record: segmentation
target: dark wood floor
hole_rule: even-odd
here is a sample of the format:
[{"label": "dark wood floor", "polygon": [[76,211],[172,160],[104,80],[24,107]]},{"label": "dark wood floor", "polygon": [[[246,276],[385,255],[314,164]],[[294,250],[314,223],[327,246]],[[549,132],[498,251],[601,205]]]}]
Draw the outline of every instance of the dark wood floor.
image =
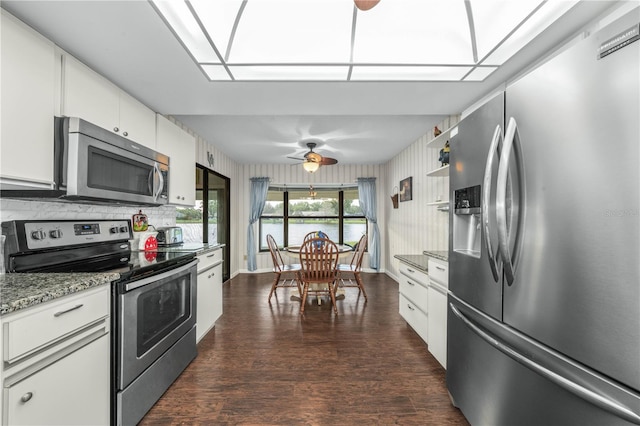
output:
[{"label": "dark wood floor", "polygon": [[179,424],[313,425],[468,425],[461,413],[450,404],[445,384],[445,371],[429,353],[425,344],[398,314],[398,284],[384,274],[363,274],[369,298],[367,304],[354,288],[346,289],[346,299],[338,301],[339,316],[334,315],[328,303],[308,302],[304,316],[299,316],[299,302],[290,299],[289,289],[280,289],[269,305],[267,300],[272,274],[242,274],[224,284],[224,314],[213,329],[198,345],[198,356],[144,418],[140,425]]}]

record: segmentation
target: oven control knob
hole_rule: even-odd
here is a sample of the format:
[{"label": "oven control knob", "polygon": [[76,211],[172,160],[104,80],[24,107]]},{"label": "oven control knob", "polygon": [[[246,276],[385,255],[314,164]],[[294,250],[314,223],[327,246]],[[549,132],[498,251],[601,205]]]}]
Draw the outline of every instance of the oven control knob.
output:
[{"label": "oven control knob", "polygon": [[117,226],[116,226],[109,228],[109,232],[112,234],[117,234],[119,231]]},{"label": "oven control knob", "polygon": [[49,234],[51,237],[52,238],[57,239],[62,237],[63,235],[62,231],[60,229],[50,230]]},{"label": "oven control knob", "polygon": [[119,230],[121,233],[128,232],[128,227],[124,226],[121,226],[119,229]]},{"label": "oven control knob", "polygon": [[35,240],[42,240],[46,238],[46,233],[41,230],[36,230],[38,231],[34,231],[31,233],[31,237]]}]

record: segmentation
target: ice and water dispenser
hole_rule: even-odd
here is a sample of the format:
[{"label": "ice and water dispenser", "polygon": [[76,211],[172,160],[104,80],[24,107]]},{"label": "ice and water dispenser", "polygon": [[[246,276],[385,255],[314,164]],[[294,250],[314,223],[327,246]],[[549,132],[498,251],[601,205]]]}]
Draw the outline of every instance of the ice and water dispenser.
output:
[{"label": "ice and water dispenser", "polygon": [[478,185],[460,189],[454,191],[453,239],[453,251],[474,257],[479,258],[481,253],[481,186]]}]

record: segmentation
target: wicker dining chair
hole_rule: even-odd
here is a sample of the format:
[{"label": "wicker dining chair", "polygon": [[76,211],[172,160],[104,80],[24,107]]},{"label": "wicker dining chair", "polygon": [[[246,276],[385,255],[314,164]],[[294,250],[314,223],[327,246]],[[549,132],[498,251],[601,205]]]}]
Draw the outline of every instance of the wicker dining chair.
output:
[{"label": "wicker dining chair", "polygon": [[272,257],[274,278],[268,298],[268,303],[277,288],[286,287],[297,287],[299,294],[302,294],[299,278],[299,273],[301,269],[301,264],[294,264],[288,265],[284,263],[283,259],[274,237],[270,233],[266,237],[268,247]]},{"label": "wicker dining chair", "polygon": [[338,284],[340,288],[349,287],[357,287],[361,291],[367,301],[367,296],[360,273],[363,259],[367,246],[367,235],[363,235],[358,242],[353,256],[349,264],[338,264]]},{"label": "wicker dining chair", "polygon": [[304,242],[300,250],[300,262],[301,266],[300,277],[302,288],[302,293],[300,309],[300,314],[304,313],[307,297],[310,292],[316,295],[329,294],[336,315],[338,313],[335,294],[337,287],[337,268],[339,252],[335,243],[328,239],[322,238],[311,238]]}]

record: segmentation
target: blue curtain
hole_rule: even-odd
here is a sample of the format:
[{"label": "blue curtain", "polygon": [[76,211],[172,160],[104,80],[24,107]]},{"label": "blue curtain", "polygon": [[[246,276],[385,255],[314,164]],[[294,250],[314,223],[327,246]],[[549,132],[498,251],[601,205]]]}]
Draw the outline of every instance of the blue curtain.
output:
[{"label": "blue curtain", "polygon": [[256,260],[256,249],[254,231],[254,225],[259,219],[262,214],[266,202],[270,179],[267,177],[255,177],[250,179],[251,183],[250,194],[250,210],[249,223],[247,233],[247,253],[248,271],[254,271],[257,269]]},{"label": "blue curtain", "polygon": [[370,238],[368,249],[369,253],[369,259],[370,267],[377,270],[379,268],[380,252],[380,241],[379,228],[377,222],[376,178],[357,178],[358,186],[359,200],[362,211],[369,223],[372,224],[372,234]]}]

